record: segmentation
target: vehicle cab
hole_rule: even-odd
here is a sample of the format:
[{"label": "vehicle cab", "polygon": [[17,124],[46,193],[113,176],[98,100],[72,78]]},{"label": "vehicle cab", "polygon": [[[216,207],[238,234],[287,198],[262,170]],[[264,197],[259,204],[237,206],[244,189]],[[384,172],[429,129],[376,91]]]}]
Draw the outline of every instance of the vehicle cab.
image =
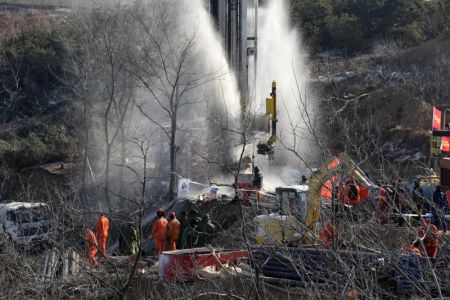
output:
[{"label": "vehicle cab", "polygon": [[308,185],[297,185],[295,186],[280,186],[275,189],[276,199],[276,205],[266,214],[260,215],[254,218],[257,227],[256,234],[256,239],[259,244],[268,245],[280,245],[292,241],[301,236],[304,228],[303,224],[305,219],[308,188]]},{"label": "vehicle cab", "polygon": [[275,191],[278,203],[279,203],[279,213],[285,215],[292,215],[296,217],[299,221],[304,222],[306,213],[307,195],[308,189],[308,185],[297,185],[293,186],[283,186],[277,187]]}]

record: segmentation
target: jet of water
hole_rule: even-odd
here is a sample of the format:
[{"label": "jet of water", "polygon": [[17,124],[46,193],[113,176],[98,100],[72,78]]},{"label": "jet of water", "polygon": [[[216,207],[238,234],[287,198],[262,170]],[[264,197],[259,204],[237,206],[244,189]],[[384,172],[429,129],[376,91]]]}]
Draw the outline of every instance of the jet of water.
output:
[{"label": "jet of water", "polygon": [[[263,111],[265,110],[265,98],[269,97],[271,90],[271,84],[274,79],[277,83],[278,135],[282,144],[287,147],[294,148],[302,154],[310,150],[311,146],[309,139],[309,123],[312,118],[312,111],[311,107],[315,96],[309,91],[308,84],[309,71],[306,65],[307,53],[301,44],[300,34],[290,25],[289,11],[286,7],[286,0],[269,0],[265,6],[259,8],[258,17],[257,77],[253,93],[255,95],[256,107]],[[284,147],[277,143],[275,158],[275,164],[282,165],[298,160],[284,151]]]},{"label": "jet of water", "polygon": [[209,13],[206,9],[202,0],[176,0],[176,5],[178,8],[178,15],[177,22],[180,24],[179,29],[190,35],[195,34],[196,46],[196,55],[199,59],[197,66],[200,72],[211,75],[214,79],[199,87],[198,93],[199,97],[206,95],[213,106],[219,107],[225,113],[227,113],[236,118],[240,115],[240,99],[236,77],[233,73],[228,64],[225,52],[222,46],[221,40],[215,29]]}]

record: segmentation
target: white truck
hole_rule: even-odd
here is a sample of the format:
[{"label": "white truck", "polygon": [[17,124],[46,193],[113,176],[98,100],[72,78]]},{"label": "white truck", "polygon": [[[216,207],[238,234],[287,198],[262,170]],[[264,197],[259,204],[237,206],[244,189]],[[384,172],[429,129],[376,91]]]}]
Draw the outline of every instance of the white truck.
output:
[{"label": "white truck", "polygon": [[16,246],[31,246],[49,241],[50,228],[49,213],[49,208],[47,204],[43,203],[13,202],[8,203],[0,203],[0,234],[7,238]]}]

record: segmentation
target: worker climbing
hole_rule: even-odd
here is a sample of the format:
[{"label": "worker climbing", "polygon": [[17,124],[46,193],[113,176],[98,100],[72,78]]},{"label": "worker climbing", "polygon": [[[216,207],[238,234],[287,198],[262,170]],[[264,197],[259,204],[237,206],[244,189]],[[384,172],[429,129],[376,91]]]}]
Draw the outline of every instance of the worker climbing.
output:
[{"label": "worker climbing", "polygon": [[85,235],[86,246],[87,250],[87,254],[86,256],[91,265],[97,266],[98,264],[96,257],[98,249],[98,245],[96,237],[94,233],[91,229],[86,229],[84,233]]},{"label": "worker climbing", "polygon": [[180,222],[177,220],[176,215],[174,211],[173,211],[168,215],[169,221],[167,227],[167,250],[176,250],[177,241],[179,237],[180,229]]},{"label": "worker climbing", "polygon": [[97,234],[97,239],[99,246],[100,251],[104,257],[106,255],[107,241],[108,237],[109,227],[109,222],[108,218],[103,214],[105,213],[100,213],[96,226]]},{"label": "worker climbing", "polygon": [[167,228],[168,222],[164,217],[164,212],[161,208],[157,212],[157,217],[154,222],[153,224],[152,231],[152,236],[155,246],[156,251],[158,255],[162,253],[165,249],[165,245],[167,237]]}]

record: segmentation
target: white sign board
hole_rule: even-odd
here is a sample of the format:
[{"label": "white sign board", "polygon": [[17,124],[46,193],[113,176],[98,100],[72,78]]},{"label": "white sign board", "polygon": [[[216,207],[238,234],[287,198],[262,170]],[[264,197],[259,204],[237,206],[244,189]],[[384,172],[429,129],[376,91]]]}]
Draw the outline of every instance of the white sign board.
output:
[{"label": "white sign board", "polygon": [[187,199],[189,196],[189,188],[190,180],[188,179],[179,179],[178,184],[178,195],[177,193],[178,199]]}]

